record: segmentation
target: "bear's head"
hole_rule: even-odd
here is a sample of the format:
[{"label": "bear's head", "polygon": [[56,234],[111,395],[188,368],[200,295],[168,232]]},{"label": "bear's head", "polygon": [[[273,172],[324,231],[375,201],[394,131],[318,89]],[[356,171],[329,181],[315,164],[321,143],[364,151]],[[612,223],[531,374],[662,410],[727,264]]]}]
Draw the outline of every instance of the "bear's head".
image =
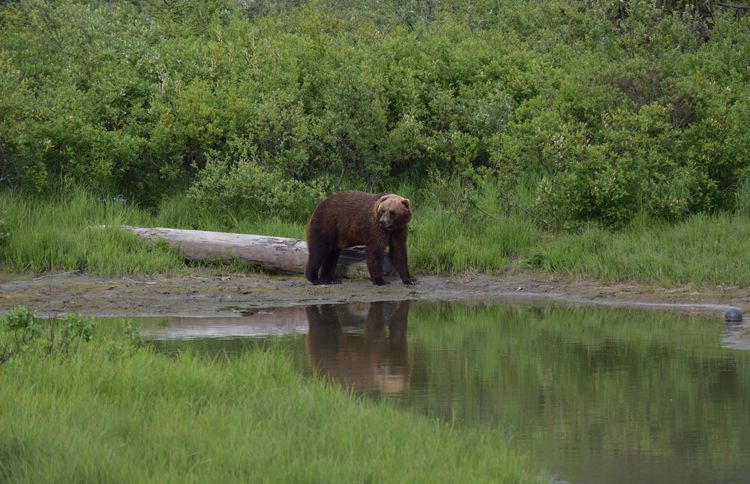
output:
[{"label": "bear's head", "polygon": [[379,198],[375,204],[374,209],[376,220],[380,227],[387,231],[392,231],[406,226],[411,221],[411,214],[409,200],[398,195],[392,194],[387,194]]}]

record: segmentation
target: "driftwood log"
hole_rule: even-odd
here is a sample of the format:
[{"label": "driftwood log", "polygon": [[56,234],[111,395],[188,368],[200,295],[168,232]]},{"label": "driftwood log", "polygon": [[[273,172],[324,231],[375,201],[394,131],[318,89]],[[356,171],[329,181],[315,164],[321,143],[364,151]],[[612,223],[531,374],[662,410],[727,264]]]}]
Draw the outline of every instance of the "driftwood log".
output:
[{"label": "driftwood log", "polygon": [[[123,229],[133,232],[143,241],[163,241],[181,253],[189,260],[202,261],[237,261],[260,267],[271,272],[294,273],[304,273],[308,255],[307,242],[292,238],[231,233],[167,228],[146,228],[127,226],[122,226]],[[369,273],[364,260],[364,247],[355,247],[342,251],[336,273],[340,277],[368,277]],[[383,269],[386,274],[393,274],[393,269],[387,254]]]}]

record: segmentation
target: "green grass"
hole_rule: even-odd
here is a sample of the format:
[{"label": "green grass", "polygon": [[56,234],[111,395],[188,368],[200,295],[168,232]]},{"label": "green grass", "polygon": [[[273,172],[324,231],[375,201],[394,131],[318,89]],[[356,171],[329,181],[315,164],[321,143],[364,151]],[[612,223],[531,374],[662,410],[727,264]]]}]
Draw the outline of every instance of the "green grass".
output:
[{"label": "green grass", "polygon": [[108,275],[118,274],[178,272],[186,269],[185,260],[163,244],[144,244],[134,235],[115,228],[121,225],[174,227],[178,228],[231,231],[283,236],[303,237],[304,226],[275,219],[256,221],[250,218],[236,219],[218,214],[198,214],[184,197],[176,197],[162,203],[156,214],[128,203],[99,199],[81,190],[75,190],[70,194],[44,199],[28,198],[12,192],[0,192],[0,264],[13,271],[79,270]]},{"label": "green grass", "polygon": [[679,284],[728,284],[745,286],[750,284],[750,220],[746,216],[716,215],[696,215],[683,222],[674,224],[660,223],[637,223],[620,232],[609,232],[599,228],[589,228],[578,234],[568,235],[541,243],[533,249],[527,261],[533,266],[555,273],[561,273],[581,277],[591,277],[605,281],[621,281],[628,280],[657,283],[667,286]]},{"label": "green grass", "polygon": [[319,380],[305,381],[293,371],[287,358],[273,348],[230,359],[213,359],[185,353],[173,358],[143,350],[112,355],[107,345],[93,342],[63,360],[27,353],[0,365],[0,482],[510,482],[532,482],[531,475],[523,458],[510,451],[498,431],[461,430],[437,421],[400,412],[383,404],[356,399],[342,389]]},{"label": "green grass", "polygon": [[163,201],[159,206],[154,217],[144,223],[153,226],[243,233],[247,233],[304,239],[305,235],[305,228],[304,224],[283,220],[277,217],[260,217],[251,213],[237,214],[226,211],[217,210],[216,212],[204,213],[198,210],[190,202],[187,196],[181,194]]},{"label": "green grass", "polygon": [[[578,277],[588,277],[606,281],[630,281],[651,282],[667,286],[683,284],[713,284],[750,285],[750,218],[742,214],[696,215],[682,222],[672,224],[639,219],[623,230],[613,232],[594,226],[571,234],[543,234],[523,212],[506,213],[490,190],[480,188],[471,204],[456,207],[435,195],[417,195],[406,187],[396,191],[412,198],[415,213],[409,239],[410,266],[414,272],[455,273],[475,270],[489,272],[531,269]],[[7,272],[58,270],[82,270],[97,274],[176,273],[190,270],[181,257],[162,245],[143,245],[134,235],[114,229],[101,229],[101,225],[115,226],[124,224],[224,231],[304,238],[304,224],[246,214],[200,213],[183,194],[166,200],[153,212],[138,208],[126,202],[101,201],[80,190],[43,200],[25,197],[11,192],[0,192],[0,266]],[[244,265],[233,264],[216,267],[224,270],[248,270]]]},{"label": "green grass", "polygon": [[421,210],[415,218],[414,229],[410,236],[410,258],[417,270],[439,273],[459,272],[469,270],[479,270],[491,272],[506,270],[510,265],[512,256],[516,256],[538,240],[538,234],[533,225],[522,219],[509,217],[499,214],[487,215],[481,214],[474,217],[465,217],[432,205]]},{"label": "green grass", "polygon": [[5,235],[0,243],[0,259],[8,268],[16,271],[69,270],[84,270],[103,274],[150,273],[174,270],[184,265],[181,258],[163,246],[147,246],[139,242],[135,236],[113,228],[102,228],[101,226],[115,227],[122,224],[140,224],[148,219],[147,213],[136,209],[126,204],[108,200],[99,200],[83,191],[74,191],[71,195],[55,197],[49,200],[39,200],[27,198],[8,192],[0,193],[2,231]]}]

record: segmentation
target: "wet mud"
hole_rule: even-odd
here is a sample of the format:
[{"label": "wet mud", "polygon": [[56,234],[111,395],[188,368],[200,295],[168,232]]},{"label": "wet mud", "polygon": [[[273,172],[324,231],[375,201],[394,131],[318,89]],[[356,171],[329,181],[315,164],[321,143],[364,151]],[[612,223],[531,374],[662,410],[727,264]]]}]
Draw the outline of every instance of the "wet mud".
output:
[{"label": "wet mud", "polygon": [[196,272],[190,275],[164,276],[101,277],[75,273],[52,273],[39,276],[6,274],[0,275],[0,314],[18,305],[25,305],[41,316],[55,316],[73,313],[102,317],[133,316],[234,317],[262,308],[295,307],[320,304],[408,300],[431,301],[482,300],[513,303],[546,301],[573,304],[715,312],[719,316],[730,307],[736,307],[747,313],[750,309],[750,292],[749,288],[715,286],[698,288],[690,286],[666,288],[641,284],[604,284],[588,280],[576,280],[536,273],[523,273],[493,276],[481,274],[466,274],[455,276],[422,275],[417,285],[404,287],[397,279],[385,286],[375,286],[365,279],[344,280],[342,284],[326,286],[312,286],[301,276],[285,276],[261,274],[245,274],[217,275],[206,272]]}]

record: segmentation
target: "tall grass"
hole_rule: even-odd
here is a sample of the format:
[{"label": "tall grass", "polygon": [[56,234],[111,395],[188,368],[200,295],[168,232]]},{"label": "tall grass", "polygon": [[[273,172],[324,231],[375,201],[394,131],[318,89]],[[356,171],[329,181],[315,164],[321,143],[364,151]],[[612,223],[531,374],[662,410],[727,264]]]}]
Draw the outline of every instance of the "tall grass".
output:
[{"label": "tall grass", "polygon": [[93,345],[62,361],[28,355],[12,359],[0,367],[0,481],[7,482],[511,482],[531,482],[525,461],[508,449],[500,433],[494,430],[478,431],[454,429],[443,423],[400,412],[387,406],[354,399],[340,388],[320,381],[304,382],[284,356],[273,350],[259,351],[236,358],[216,360],[187,354],[171,357],[140,350],[131,355],[111,357],[104,348]]},{"label": "tall grass", "polygon": [[609,232],[599,228],[588,228],[580,233],[567,235],[540,244],[533,249],[526,261],[532,266],[549,272],[596,278],[605,281],[620,281],[629,280],[651,282],[664,285],[691,283],[695,285],[708,284],[750,285],[750,218],[723,214],[711,215],[699,214],[677,224],[641,221],[620,232]]},{"label": "tall grass", "polygon": [[[396,191],[412,198],[414,214],[409,240],[410,265],[415,272],[448,273],[476,270],[490,272],[531,269],[608,281],[628,280],[670,285],[689,283],[750,285],[750,218],[739,211],[735,214],[696,215],[682,222],[673,224],[638,218],[622,231],[610,231],[594,226],[577,232],[553,235],[542,232],[522,211],[506,211],[490,186],[479,186],[469,202],[460,200],[459,188],[449,185],[439,190],[417,192],[408,186]],[[24,197],[12,192],[0,192],[0,264],[10,271],[83,270],[99,274],[178,272],[188,269],[181,257],[165,246],[142,244],[134,235],[112,228],[102,229],[102,225],[115,227],[122,224],[225,231],[304,238],[305,224],[250,213],[236,214],[197,211],[187,198],[181,195],[166,200],[153,212],[135,207],[127,202],[100,200],[80,190],[43,200]],[[243,266],[234,264],[229,270],[244,270]],[[516,196],[525,197],[522,187]]]},{"label": "tall grass", "polygon": [[740,184],[735,194],[736,214],[739,216],[750,217],[750,176],[747,176]]},{"label": "tall grass", "polygon": [[[415,211],[410,238],[410,257],[417,269],[437,273],[452,273],[470,270],[495,272],[507,270],[514,259],[538,242],[540,235],[539,231],[523,213],[508,213],[497,198],[495,187],[490,183],[480,183],[478,187],[467,189],[453,180],[442,183],[437,183],[423,192]],[[525,196],[520,188],[516,196]]]},{"label": "tall grass", "polygon": [[508,217],[499,213],[462,216],[436,206],[427,206],[420,213],[410,240],[410,257],[417,269],[438,273],[452,273],[470,270],[478,270],[492,272],[503,271],[509,268],[513,257],[518,255],[537,240],[537,231],[532,225],[521,219]]},{"label": "tall grass", "polygon": [[272,216],[263,216],[247,211],[243,213],[233,213],[225,210],[207,211],[197,209],[185,194],[180,194],[161,202],[152,220],[145,222],[153,226],[216,231],[246,233],[303,239],[305,235],[305,225]]},{"label": "tall grass", "polygon": [[14,271],[81,270],[99,274],[118,274],[175,272],[186,268],[184,259],[165,245],[141,243],[135,235],[118,229],[119,225],[152,226],[241,232],[283,236],[303,237],[304,226],[276,219],[242,218],[198,212],[183,195],[165,200],[154,213],[117,199],[99,199],[82,190],[73,190],[67,194],[58,194],[48,199],[28,198],[13,192],[0,192],[0,263]]},{"label": "tall grass", "polygon": [[76,190],[68,195],[59,195],[47,200],[30,199],[11,192],[0,192],[0,204],[3,208],[3,231],[6,235],[0,242],[0,259],[9,268],[17,271],[68,270],[86,270],[102,274],[149,273],[172,270],[183,265],[181,258],[163,246],[157,245],[148,246],[140,243],[135,236],[114,228],[122,224],[138,224],[148,220],[148,214],[125,203],[112,200],[100,200],[80,190]]}]

